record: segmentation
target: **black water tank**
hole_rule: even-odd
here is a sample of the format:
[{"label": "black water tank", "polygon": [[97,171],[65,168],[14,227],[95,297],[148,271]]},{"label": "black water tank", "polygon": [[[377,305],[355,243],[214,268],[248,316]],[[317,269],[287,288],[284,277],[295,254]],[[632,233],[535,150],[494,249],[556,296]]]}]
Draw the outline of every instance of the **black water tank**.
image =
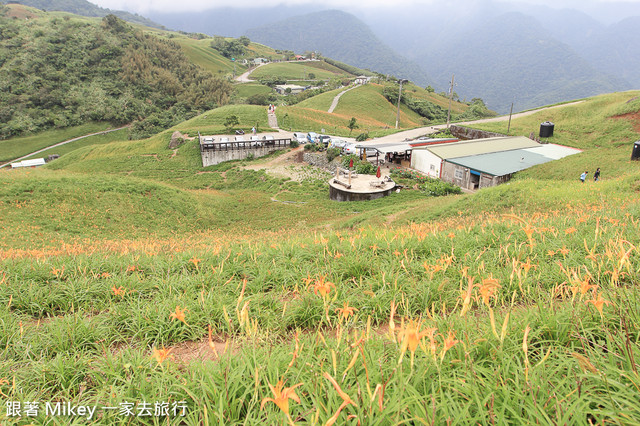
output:
[{"label": "black water tank", "polygon": [[631,160],[640,160],[640,141],[636,141],[634,144],[632,153],[631,158]]},{"label": "black water tank", "polygon": [[547,138],[553,136],[554,128],[554,123],[547,121],[542,123],[541,122],[540,128],[539,137],[543,138]]}]

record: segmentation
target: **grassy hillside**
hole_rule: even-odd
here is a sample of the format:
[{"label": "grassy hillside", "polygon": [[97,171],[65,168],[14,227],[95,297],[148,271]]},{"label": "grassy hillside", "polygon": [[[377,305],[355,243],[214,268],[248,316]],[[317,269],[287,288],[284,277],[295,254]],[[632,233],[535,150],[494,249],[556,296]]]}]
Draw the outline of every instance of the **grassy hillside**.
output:
[{"label": "grassy hillside", "polygon": [[[191,38],[183,37],[176,37],[172,39],[180,45],[191,62],[201,67],[214,75],[223,74],[230,74],[234,72],[234,63],[223,56],[217,51],[210,47],[211,39],[196,40]],[[246,67],[236,62],[235,67],[236,74],[240,74],[246,70]]]},{"label": "grassy hillside", "polygon": [[6,59],[0,64],[0,139],[37,133],[49,129],[73,127],[92,120],[120,124],[132,123],[131,134],[137,137],[153,134],[198,113],[226,102],[231,91],[231,84],[215,77],[190,62],[176,43],[137,30],[112,15],[101,20],[41,12],[24,21],[5,16],[7,8],[0,11],[0,29],[3,35],[0,45],[0,56]]},{"label": "grassy hillside", "polygon": [[288,80],[309,80],[309,73],[314,73],[317,79],[328,79],[339,76],[352,76],[352,75],[323,61],[302,61],[300,62],[293,62],[273,63],[262,66],[251,73],[250,78],[258,80],[267,77],[279,77]]},{"label": "grassy hillside", "polygon": [[108,123],[88,123],[83,125],[61,129],[51,130],[32,136],[17,137],[6,140],[0,140],[0,164],[5,163],[51,145],[81,136],[106,130],[110,127]]},{"label": "grassy hillside", "polygon": [[[604,175],[610,177],[624,176],[627,172],[639,170],[640,164],[629,161],[633,144],[637,140],[640,127],[637,116],[627,116],[640,110],[639,91],[633,91],[603,95],[587,99],[569,107],[546,110],[512,121],[510,134],[529,136],[531,132],[539,134],[540,123],[548,120],[554,123],[554,136],[548,139],[549,142],[573,147],[585,150],[582,154],[561,159],[562,168],[558,166],[558,162],[549,163],[518,173],[519,178],[577,180],[582,171],[587,170],[592,174],[597,167],[601,168]],[[484,123],[475,126],[490,131],[506,133],[506,122],[501,123]]]},{"label": "grassy hillside", "polygon": [[[131,402],[137,411],[148,401],[166,401],[169,408],[162,421],[171,424],[249,423],[348,424],[458,424],[599,423],[634,424],[640,422],[637,358],[640,353],[640,253],[635,242],[640,241],[640,164],[629,161],[630,142],[640,136],[635,120],[640,109],[637,92],[607,95],[543,113],[557,125],[553,141],[584,149],[584,153],[548,164],[542,179],[539,166],[509,184],[469,194],[435,198],[408,189],[371,202],[336,203],[328,200],[327,174],[319,173],[296,181],[245,168],[274,158],[230,162],[202,169],[196,140],[188,140],[175,151],[166,147],[173,129],[144,140],[116,142],[79,148],[41,169],[0,172],[0,391],[11,401],[61,401],[110,408]],[[297,107],[278,107],[279,120],[308,116],[303,123],[338,122],[363,108],[357,99],[385,100],[379,86],[358,87],[363,96],[347,97],[341,115]],[[267,125],[264,107],[225,106],[174,127],[179,130],[216,132],[228,114],[238,115],[243,126],[255,121]],[[600,182],[579,183],[570,163],[596,161],[608,165]],[[120,425],[124,417],[101,407],[93,419],[76,420],[85,424]],[[10,408],[0,410],[1,423],[50,421],[43,411],[33,418],[21,417]],[[540,115],[513,119],[514,132],[525,135],[541,122]],[[160,418],[147,416],[140,423],[155,424]],[[401,124],[412,118],[405,110]],[[485,124],[494,130],[504,123]]]}]

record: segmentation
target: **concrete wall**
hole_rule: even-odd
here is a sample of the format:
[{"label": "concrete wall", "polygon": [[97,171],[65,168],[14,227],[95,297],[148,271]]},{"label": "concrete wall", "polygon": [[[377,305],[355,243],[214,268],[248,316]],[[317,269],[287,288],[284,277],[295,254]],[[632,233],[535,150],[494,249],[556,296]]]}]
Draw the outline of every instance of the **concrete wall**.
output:
[{"label": "concrete wall", "polygon": [[411,168],[419,171],[431,177],[436,178],[440,178],[441,159],[437,156],[426,149],[413,149],[411,159]]},{"label": "concrete wall", "polygon": [[205,150],[201,152],[203,167],[214,165],[227,161],[245,159],[250,153],[256,158],[264,156],[276,150],[284,149],[286,147],[280,146],[264,146],[262,147],[254,147],[243,149],[217,150]]},{"label": "concrete wall", "polygon": [[462,140],[480,139],[496,137],[503,137],[508,136],[503,134],[491,132],[460,126],[455,125],[451,125],[450,130],[452,134]]},{"label": "concrete wall", "polygon": [[442,180],[456,185],[464,189],[472,190],[495,186],[509,180],[512,175],[498,176],[493,176],[482,172],[479,177],[471,174],[470,169],[462,166],[444,161]]},{"label": "concrete wall", "polygon": [[330,199],[336,201],[365,201],[372,200],[384,197],[389,195],[395,190],[395,186],[384,191],[380,191],[371,193],[359,193],[351,192],[346,189],[343,190],[332,185],[330,185]]}]

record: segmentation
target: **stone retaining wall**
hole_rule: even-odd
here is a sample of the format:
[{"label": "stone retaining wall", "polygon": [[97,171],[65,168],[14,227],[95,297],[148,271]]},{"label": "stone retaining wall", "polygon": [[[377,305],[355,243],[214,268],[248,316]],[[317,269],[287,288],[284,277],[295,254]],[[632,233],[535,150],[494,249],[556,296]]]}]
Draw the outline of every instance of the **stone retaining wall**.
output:
[{"label": "stone retaining wall", "polygon": [[461,126],[454,125],[450,125],[450,130],[453,135],[458,138],[462,140],[480,139],[498,137],[505,137],[508,135],[498,133],[485,131]]}]

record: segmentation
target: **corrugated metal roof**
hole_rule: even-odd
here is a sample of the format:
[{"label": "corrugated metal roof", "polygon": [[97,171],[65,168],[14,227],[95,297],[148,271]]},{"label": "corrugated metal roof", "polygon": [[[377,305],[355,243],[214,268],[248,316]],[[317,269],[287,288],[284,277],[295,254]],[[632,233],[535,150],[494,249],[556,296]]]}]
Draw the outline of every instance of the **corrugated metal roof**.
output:
[{"label": "corrugated metal roof", "polygon": [[431,139],[415,140],[399,142],[376,143],[373,141],[356,145],[356,148],[360,148],[375,149],[382,153],[398,153],[421,148],[426,148],[419,145],[427,145],[436,146],[440,144],[449,144],[456,143],[458,139],[449,138],[445,139],[441,138],[429,138]]},{"label": "corrugated metal roof", "polygon": [[500,137],[456,142],[440,145],[415,149],[427,149],[434,154],[443,159],[448,159],[499,152],[504,151],[536,147],[541,145],[536,142],[524,136],[516,137]]},{"label": "corrugated metal roof", "polygon": [[539,164],[546,163],[561,158],[581,152],[580,150],[551,144],[544,144],[534,148],[517,149],[491,153],[447,159],[446,161],[455,164],[474,170],[495,176],[502,176],[517,172]]}]

